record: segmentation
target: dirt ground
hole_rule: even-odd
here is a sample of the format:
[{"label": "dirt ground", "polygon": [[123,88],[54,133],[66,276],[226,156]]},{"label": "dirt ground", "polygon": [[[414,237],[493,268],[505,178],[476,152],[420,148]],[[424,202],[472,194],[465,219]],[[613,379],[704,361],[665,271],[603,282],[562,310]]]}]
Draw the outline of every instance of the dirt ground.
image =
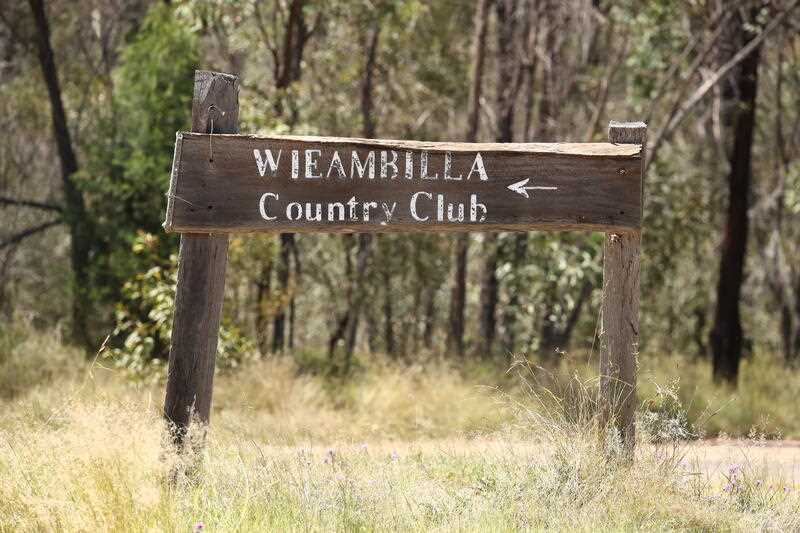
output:
[{"label": "dirt ground", "polygon": [[[687,472],[700,474],[713,482],[723,483],[732,466],[753,479],[800,489],[800,440],[769,441],[730,439],[711,439],[679,445],[677,454],[684,456],[682,462]],[[496,438],[446,439],[426,439],[411,441],[374,441],[362,444],[355,443],[341,444],[342,448],[368,448],[373,452],[405,456],[419,454],[442,454],[455,457],[472,455],[493,456],[506,456],[510,455],[528,457],[534,460],[542,458],[542,444],[511,439]],[[309,444],[308,451],[323,454],[338,446],[320,446]],[[271,447],[273,452],[296,453],[298,447],[286,446]]]},{"label": "dirt ground", "polygon": [[706,440],[690,444],[686,448],[686,459],[689,465],[710,476],[719,476],[728,471],[732,465],[738,465],[751,474],[771,479],[782,479],[788,484],[796,486],[800,484],[800,440],[772,441],[714,440]]}]

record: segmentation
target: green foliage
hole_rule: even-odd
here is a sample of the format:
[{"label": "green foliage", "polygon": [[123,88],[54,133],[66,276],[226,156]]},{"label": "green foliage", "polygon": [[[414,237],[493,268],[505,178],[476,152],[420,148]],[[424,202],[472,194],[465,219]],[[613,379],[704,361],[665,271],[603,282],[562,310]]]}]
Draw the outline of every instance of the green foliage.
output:
[{"label": "green foliage", "polygon": [[661,88],[659,82],[663,82],[662,75],[676,62],[691,36],[680,27],[670,22],[676,19],[679,11],[688,9],[685,1],[663,0],[643,2],[636,0],[632,2],[626,1],[614,8],[613,13],[620,21],[631,25],[635,42],[627,59],[627,66],[633,74],[634,86],[637,90],[638,95],[644,99],[653,98]]},{"label": "green foliage", "polygon": [[[116,300],[121,282],[150,267],[138,260],[141,256],[129,253],[138,232],[158,233],[165,207],[175,132],[187,128],[193,91],[193,70],[199,62],[196,37],[187,25],[174,15],[170,7],[159,4],[152,7],[131,40],[121,51],[121,62],[111,75],[114,86],[113,100],[106,113],[100,117],[95,140],[89,147],[87,163],[81,177],[82,187],[89,197],[97,251],[94,261],[95,286],[101,290],[98,298]],[[165,260],[177,244],[177,238],[169,237],[159,241],[163,246],[157,255]]]},{"label": "green foliage", "polygon": [[[149,269],[136,275],[125,282],[122,288],[122,299],[116,306],[116,325],[113,335],[112,346],[105,354],[112,359],[116,367],[127,369],[137,377],[158,379],[163,376],[163,365],[168,359],[173,320],[175,289],[177,278],[176,256],[172,255],[166,260],[159,256],[161,246],[157,238],[141,231],[133,244],[133,253],[144,262],[151,265]],[[222,324],[217,350],[217,367],[222,368],[234,368],[253,350],[251,343],[233,326]]]},{"label": "green foliage", "polygon": [[196,39],[187,26],[174,16],[169,7],[158,5],[150,10],[135,38],[122,52],[122,62],[115,75],[117,111],[120,145],[114,161],[123,169],[123,180],[114,187],[115,199],[130,209],[142,229],[149,231],[158,230],[165,203],[164,199],[171,163],[175,132],[187,128],[193,90],[193,72],[199,62]]}]

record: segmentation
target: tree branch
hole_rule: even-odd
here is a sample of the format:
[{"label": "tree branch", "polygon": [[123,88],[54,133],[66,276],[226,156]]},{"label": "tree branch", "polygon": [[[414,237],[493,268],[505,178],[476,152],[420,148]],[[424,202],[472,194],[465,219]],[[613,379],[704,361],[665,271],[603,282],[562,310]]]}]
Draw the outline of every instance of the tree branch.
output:
[{"label": "tree branch", "polygon": [[30,200],[18,199],[2,196],[0,196],[0,206],[7,206],[11,205],[16,206],[20,206],[53,211],[62,212],[63,208],[61,206]]},{"label": "tree branch", "polygon": [[54,226],[62,224],[63,220],[59,218],[27,229],[12,236],[5,240],[0,242],[0,250],[20,242],[26,238],[48,229]]},{"label": "tree branch", "polygon": [[707,93],[729,74],[735,67],[752,53],[764,40],[798,5],[798,0],[794,0],[791,5],[773,18],[760,34],[752,39],[744,46],[712,76],[702,83],[680,108],[656,134],[652,147],[649,151],[647,161],[645,165],[645,171],[656,158],[658,150],[665,141],[670,137],[692,109],[705,97]]}]

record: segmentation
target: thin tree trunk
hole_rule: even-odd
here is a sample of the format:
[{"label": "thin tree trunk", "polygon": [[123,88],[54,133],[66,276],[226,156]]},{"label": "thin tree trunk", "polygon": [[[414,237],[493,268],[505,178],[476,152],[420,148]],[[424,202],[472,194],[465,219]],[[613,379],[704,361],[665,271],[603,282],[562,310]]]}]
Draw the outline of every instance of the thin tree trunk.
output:
[{"label": "thin tree trunk", "polygon": [[395,295],[392,290],[391,285],[391,280],[390,271],[388,267],[388,258],[384,256],[383,276],[384,288],[384,327],[385,347],[387,355],[394,357],[396,354],[396,342],[394,328],[393,298]]},{"label": "thin tree trunk", "polygon": [[[497,75],[496,118],[497,142],[512,142],[513,136],[515,102],[521,78],[519,74],[519,62],[514,51],[514,41],[516,30],[517,0],[496,0],[495,7],[497,18]],[[499,296],[499,284],[496,272],[499,255],[499,239],[497,233],[488,233],[484,239],[484,251],[485,261],[483,269],[480,299],[481,306],[480,315],[480,329],[483,355],[488,357],[493,354],[494,342],[496,335],[496,319]]]},{"label": "thin tree trunk", "polygon": [[[710,338],[713,360],[713,374],[715,379],[736,385],[743,346],[743,336],[740,313],[740,302],[744,273],[749,225],[748,204],[752,178],[752,150],[756,119],[756,103],[760,46],[757,46],[741,63],[734,80],[737,101],[733,125],[734,143],[730,158],[730,170],[728,178],[729,195],[727,217],[721,249],[720,269],[715,316]],[[737,38],[746,31],[745,22],[740,20],[737,29]]]},{"label": "thin tree trunk", "polygon": [[354,281],[354,299],[350,311],[350,317],[348,320],[348,331],[346,340],[344,373],[347,374],[350,370],[352,358],[356,347],[358,328],[360,315],[366,295],[366,291],[364,285],[371,247],[372,238],[372,234],[358,234],[358,248],[356,256],[355,274]]},{"label": "thin tree trunk", "polygon": [[[281,50],[273,50],[273,56],[276,62],[275,69],[275,83],[276,93],[274,103],[274,111],[277,116],[285,116],[290,130],[298,122],[298,112],[296,106],[291,105],[287,114],[286,107],[286,98],[290,87],[301,79],[303,54],[311,33],[306,22],[304,11],[306,0],[292,0],[289,6]],[[289,322],[292,322],[292,315],[295,305],[293,290],[289,285],[290,280],[298,281],[299,264],[295,233],[284,233],[279,236],[280,243],[279,262],[276,268],[279,294],[289,296],[288,302],[281,306],[273,322],[273,351],[282,351],[285,345],[287,319],[285,308],[289,307]],[[293,346],[294,324],[290,324],[288,345]],[[295,260],[293,276],[291,262],[293,256]]]},{"label": "thin tree trunk", "polygon": [[496,125],[497,133],[496,138],[497,142],[512,142],[513,138],[515,103],[520,83],[519,59],[515,51],[515,45],[517,14],[517,0],[496,0],[495,9],[497,16],[497,68]]},{"label": "thin tree trunk", "polygon": [[280,234],[280,244],[279,259],[277,267],[277,279],[279,290],[280,305],[273,321],[272,352],[277,353],[283,351],[285,346],[285,330],[287,313],[286,312],[293,297],[293,290],[290,283],[291,273],[291,260],[292,248],[294,245],[294,234],[290,233]]},{"label": "thin tree trunk", "polygon": [[[794,326],[794,340],[793,357],[792,362],[796,362],[800,356],[800,320],[796,320]],[[800,318],[800,274],[799,274],[795,283],[794,291],[796,296],[795,301],[795,316]]]},{"label": "thin tree trunk", "polygon": [[[354,296],[354,301],[349,311],[348,326],[345,350],[344,374],[349,373],[357,342],[358,329],[366,291],[364,285],[367,267],[371,250],[372,234],[358,234],[358,249],[356,257],[356,263],[353,292]],[[376,20],[370,35],[366,53],[362,83],[361,100],[361,110],[363,121],[363,133],[366,138],[375,137],[376,129],[373,100],[374,87],[373,83],[380,29],[380,21]]]},{"label": "thin tree trunk", "polygon": [[[361,93],[361,110],[363,122],[363,134],[365,138],[373,138],[376,134],[376,128],[373,99],[374,87],[373,83],[380,29],[380,24],[377,20],[372,29],[367,45]],[[355,291],[357,302],[352,311],[347,344],[345,372],[349,371],[350,360],[355,348],[364,291],[363,284],[367,262],[370,253],[372,237],[367,234],[358,234],[358,245],[356,275],[358,280]]]},{"label": "thin tree trunk", "polygon": [[53,131],[58,150],[65,201],[64,221],[69,225],[71,240],[71,266],[73,271],[72,312],[72,329],[71,336],[73,341],[86,347],[91,345],[88,323],[91,305],[89,279],[89,259],[92,237],[92,227],[86,211],[84,199],[73,178],[78,169],[78,165],[72,143],[62,99],[62,94],[50,39],[50,31],[43,0],[29,0],[29,5],[32,12],[37,31],[36,38],[40,65],[48,93],[50,103]]},{"label": "thin tree trunk", "polygon": [[474,20],[472,80],[469,96],[468,124],[467,129],[466,142],[477,142],[480,119],[480,102],[482,94],[482,81],[484,69],[486,44],[489,10],[492,0],[479,0]]},{"label": "thin tree trunk", "polygon": [[378,346],[379,332],[378,317],[373,313],[366,313],[367,339],[367,345],[369,354],[376,354],[379,350]]},{"label": "thin tree trunk", "polygon": [[567,318],[562,328],[558,328],[557,324],[547,319],[542,328],[541,337],[540,352],[544,355],[551,355],[557,350],[568,350],[576,327],[585,304],[588,302],[593,290],[593,284],[587,280],[582,286],[574,305]]},{"label": "thin tree trunk", "polygon": [[374,114],[374,75],[376,60],[376,56],[381,26],[380,25],[377,21],[372,29],[368,40],[366,58],[361,90],[361,108],[363,132],[365,138],[374,138],[376,133],[376,126]]},{"label": "thin tree trunk", "polygon": [[538,141],[552,141],[553,132],[554,112],[557,88],[555,81],[556,63],[560,60],[556,46],[556,25],[555,18],[559,6],[551,0],[546,0],[542,11],[545,15],[544,24],[544,48],[549,55],[549,61],[542,62],[541,91],[538,103],[538,121],[530,137]]},{"label": "thin tree trunk", "polygon": [[[465,352],[464,342],[465,320],[467,263],[470,238],[469,233],[461,233],[455,236],[453,277],[449,315],[449,326],[447,338],[447,351],[455,350],[458,355],[463,357]],[[477,142],[480,123],[480,102],[482,94],[482,86],[485,62],[486,44],[489,13],[492,0],[480,0],[476,9],[474,18],[472,79],[468,101],[468,113],[467,130],[465,138],[466,142]]]},{"label": "thin tree trunk", "polygon": [[352,282],[353,276],[353,264],[351,256],[351,243],[354,237],[350,234],[344,234],[341,239],[343,245],[345,256],[345,279],[348,281],[346,298],[347,306],[344,312],[336,321],[336,326],[328,341],[328,358],[332,369],[335,365],[335,355],[340,342],[345,338],[351,314],[349,310],[353,307],[354,287]]},{"label": "thin tree trunk", "polygon": [[455,350],[458,355],[463,357],[465,353],[464,339],[466,294],[467,258],[470,238],[468,233],[457,234],[455,241],[454,262],[454,277],[451,294],[449,321],[449,328],[447,340],[447,351]]},{"label": "thin tree trunk", "polygon": [[483,252],[485,256],[482,275],[480,297],[480,311],[479,332],[480,340],[478,346],[482,356],[490,357],[493,352],[496,329],[496,311],[498,300],[498,281],[496,273],[498,258],[498,235],[495,231],[484,235]]},{"label": "thin tree trunk", "polygon": [[522,232],[513,235],[511,244],[513,248],[511,255],[511,270],[514,276],[508,285],[508,301],[503,314],[504,335],[503,344],[503,348],[505,352],[513,354],[517,347],[517,326],[520,302],[520,294],[525,286],[519,278],[519,274],[522,270],[527,253],[528,239],[528,233]]},{"label": "thin tree trunk", "polygon": [[435,300],[436,291],[434,287],[428,287],[425,296],[424,322],[423,333],[423,346],[429,350],[432,348],[436,309]]},{"label": "thin tree trunk", "polygon": [[270,352],[269,333],[269,324],[272,317],[271,286],[271,281],[272,261],[268,261],[262,268],[255,282],[256,290],[256,317],[255,321],[256,329],[256,337],[260,354],[264,356]]}]

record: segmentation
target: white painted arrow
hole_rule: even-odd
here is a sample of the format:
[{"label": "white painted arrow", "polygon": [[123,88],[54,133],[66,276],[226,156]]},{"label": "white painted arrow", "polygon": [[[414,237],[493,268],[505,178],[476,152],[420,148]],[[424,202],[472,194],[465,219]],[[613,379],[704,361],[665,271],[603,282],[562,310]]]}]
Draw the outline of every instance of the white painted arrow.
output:
[{"label": "white painted arrow", "polygon": [[526,186],[530,179],[529,177],[508,186],[508,189],[521,195],[529,199],[532,195],[527,192],[530,190],[557,190],[558,188],[554,186]]}]

